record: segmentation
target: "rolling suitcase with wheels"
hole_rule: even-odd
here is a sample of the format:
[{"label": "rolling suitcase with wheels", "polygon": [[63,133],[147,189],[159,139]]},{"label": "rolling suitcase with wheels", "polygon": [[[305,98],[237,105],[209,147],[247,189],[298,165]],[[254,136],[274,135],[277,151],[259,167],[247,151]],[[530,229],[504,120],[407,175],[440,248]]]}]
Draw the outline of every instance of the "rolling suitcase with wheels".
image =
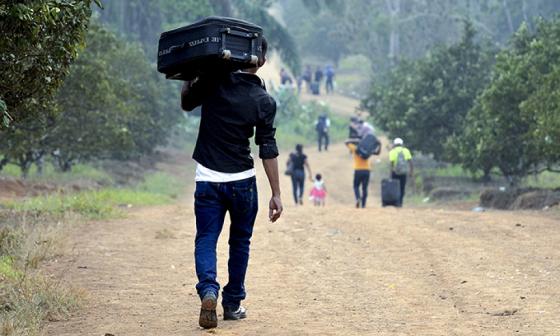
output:
[{"label": "rolling suitcase with wheels", "polygon": [[382,206],[397,206],[399,202],[400,198],[400,181],[395,179],[383,179],[381,182],[381,188]]},{"label": "rolling suitcase with wheels", "polygon": [[214,73],[226,71],[234,71],[255,66],[262,57],[262,28],[249,22],[232,18],[212,16],[196,22],[187,26],[162,33],[159,41],[158,52],[158,71],[165,74],[168,79],[190,80],[204,73]]}]

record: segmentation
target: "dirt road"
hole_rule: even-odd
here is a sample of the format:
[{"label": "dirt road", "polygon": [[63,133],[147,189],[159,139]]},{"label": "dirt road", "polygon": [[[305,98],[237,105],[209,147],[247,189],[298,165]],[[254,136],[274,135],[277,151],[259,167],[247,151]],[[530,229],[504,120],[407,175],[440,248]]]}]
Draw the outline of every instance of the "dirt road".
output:
[{"label": "dirt road", "polygon": [[[223,335],[560,335],[560,220],[537,212],[495,212],[477,213],[434,209],[380,208],[374,194],[368,209],[352,209],[350,159],[344,147],[338,144],[328,153],[309,152],[311,164],[316,168],[320,161],[330,193],[326,208],[316,208],[308,204],[298,208],[292,205],[288,179],[283,179],[285,214],[278,224],[269,224],[262,210],[255,229],[247,287],[248,319],[238,322],[220,322],[219,328],[211,332],[200,330],[197,325],[199,302],[194,289],[195,279],[193,256],[194,218],[191,197],[175,205],[132,210],[128,219],[83,224],[69,238],[74,249],[70,255],[48,266],[49,271],[63,275],[65,280],[85,289],[88,294],[86,308],[68,321],[51,323],[46,330],[46,335],[196,335],[209,333]],[[224,281],[228,234],[223,234],[219,248],[220,280]],[[260,171],[260,194],[263,208],[269,192]]]}]

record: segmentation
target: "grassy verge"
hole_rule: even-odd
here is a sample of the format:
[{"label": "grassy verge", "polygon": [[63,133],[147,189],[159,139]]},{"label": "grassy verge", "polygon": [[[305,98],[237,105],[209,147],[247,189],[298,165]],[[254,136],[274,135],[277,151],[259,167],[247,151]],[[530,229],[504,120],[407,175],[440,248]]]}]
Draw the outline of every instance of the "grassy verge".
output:
[{"label": "grassy verge", "polygon": [[54,194],[30,198],[19,201],[11,201],[0,204],[0,336],[31,335],[40,335],[41,326],[47,321],[54,321],[66,318],[68,314],[81,305],[82,293],[41,273],[39,266],[45,261],[63,253],[64,233],[67,227],[79,221],[91,219],[105,219],[124,215],[124,209],[134,206],[155,205],[169,203],[179,196],[184,188],[184,183],[165,173],[155,173],[145,177],[144,182],[129,188],[109,188],[85,191],[73,194]]},{"label": "grassy verge", "polygon": [[[40,175],[35,164],[31,166],[27,180],[33,182],[54,183],[58,184],[71,182],[79,180],[84,180],[95,181],[102,185],[109,185],[113,183],[113,178],[106,172],[89,164],[78,164],[72,167],[72,170],[68,172],[61,172],[55,169],[51,162],[46,162],[44,165],[43,171]],[[8,164],[0,172],[0,176],[7,176],[17,178],[21,177],[21,172],[19,167],[12,164]]]},{"label": "grassy verge", "polygon": [[171,176],[164,173],[156,173],[146,177],[144,181],[134,188],[108,188],[85,191],[73,194],[52,194],[30,198],[20,201],[9,201],[4,203],[4,207],[20,213],[25,213],[37,216],[45,215],[52,216],[63,216],[68,213],[75,213],[87,219],[105,219],[122,215],[122,209],[134,206],[158,205],[169,203],[180,194],[183,188],[182,184]]},{"label": "grassy verge", "polygon": [[525,186],[539,188],[553,189],[560,188],[560,174],[551,172],[543,172],[538,175],[527,177],[524,183]]},{"label": "grassy verge", "polygon": [[69,288],[64,284],[55,281],[41,273],[38,267],[41,262],[60,254],[62,246],[62,229],[72,218],[54,218],[47,216],[34,216],[24,212],[2,210],[0,214],[0,335],[4,336],[21,335],[39,335],[42,324],[46,321],[53,321],[62,319],[79,306],[82,296],[80,292]]}]

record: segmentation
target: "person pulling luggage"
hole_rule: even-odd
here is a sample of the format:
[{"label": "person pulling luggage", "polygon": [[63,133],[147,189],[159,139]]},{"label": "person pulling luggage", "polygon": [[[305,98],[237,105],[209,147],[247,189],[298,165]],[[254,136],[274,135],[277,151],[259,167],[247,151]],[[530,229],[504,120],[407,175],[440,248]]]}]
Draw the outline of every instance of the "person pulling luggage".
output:
[{"label": "person pulling luggage", "polygon": [[395,206],[402,207],[405,193],[405,189],[407,180],[407,176],[413,178],[413,169],[412,156],[410,150],[403,145],[404,141],[400,138],[395,138],[393,142],[393,149],[389,152],[389,156],[391,168],[391,178],[394,179],[399,180],[400,184],[400,199]]}]

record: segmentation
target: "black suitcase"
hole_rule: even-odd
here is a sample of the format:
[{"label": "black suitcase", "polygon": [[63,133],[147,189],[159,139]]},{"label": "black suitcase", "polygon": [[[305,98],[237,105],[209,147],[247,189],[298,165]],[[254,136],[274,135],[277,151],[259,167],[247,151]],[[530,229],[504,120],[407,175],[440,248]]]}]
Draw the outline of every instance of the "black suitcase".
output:
[{"label": "black suitcase", "polygon": [[381,188],[382,206],[387,206],[391,205],[393,206],[397,206],[400,200],[400,181],[396,179],[383,179],[381,182]]},{"label": "black suitcase", "polygon": [[158,71],[165,74],[168,79],[190,80],[204,73],[211,73],[236,70],[250,67],[256,65],[262,56],[262,28],[249,22],[232,18],[212,16],[196,22],[190,25],[162,33],[159,41],[158,52]]},{"label": "black suitcase", "polygon": [[362,138],[358,144],[357,149],[357,154],[364,159],[368,159],[372,155],[379,155],[381,150],[381,144],[377,138],[372,134],[368,134]]}]

